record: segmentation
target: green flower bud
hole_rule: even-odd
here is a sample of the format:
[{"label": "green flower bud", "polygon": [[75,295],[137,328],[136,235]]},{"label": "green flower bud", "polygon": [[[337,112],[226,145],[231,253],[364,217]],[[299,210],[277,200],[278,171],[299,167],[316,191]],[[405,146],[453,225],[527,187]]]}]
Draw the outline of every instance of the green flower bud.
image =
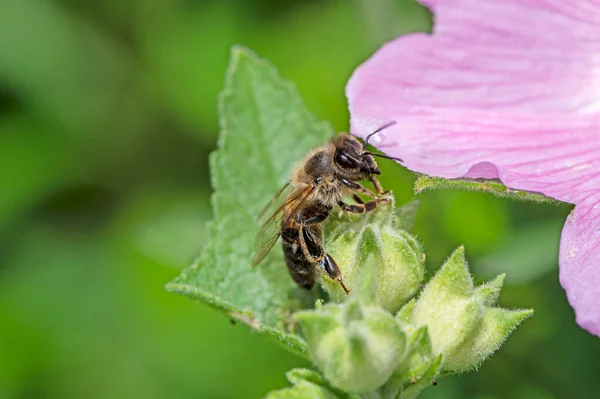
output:
[{"label": "green flower bud", "polygon": [[385,383],[406,355],[406,338],[393,316],[379,307],[364,304],[354,295],[349,301],[341,305],[329,304],[315,311],[298,311],[294,316],[301,326],[308,344],[309,352],[313,361],[332,385],[346,392],[365,393],[373,391]]},{"label": "green flower bud", "polygon": [[413,317],[413,313],[416,304],[414,300],[410,300],[398,313],[396,317],[398,324],[407,335],[408,347],[408,353],[403,362],[401,362],[387,383],[377,391],[379,398],[392,398],[401,399],[416,398],[420,392],[434,383],[441,369],[442,356],[433,353],[430,339],[426,327],[415,328],[410,322]]},{"label": "green flower bud", "polygon": [[[327,243],[327,250],[336,261],[340,269],[346,285],[352,289],[356,282],[358,276],[369,257],[374,257],[375,261],[374,270],[376,283],[375,296],[377,304],[389,311],[394,313],[409,299],[417,293],[424,275],[424,257],[421,246],[415,238],[407,232],[395,227],[395,214],[393,206],[383,204],[377,210],[355,223],[346,223],[341,226],[331,242]],[[324,278],[323,284],[334,300],[341,301],[345,300],[346,295],[337,283]]]},{"label": "green flower bud", "polygon": [[293,369],[286,373],[286,377],[294,386],[270,392],[264,399],[302,399],[306,398],[317,399],[337,399],[341,398],[352,399],[361,399],[357,396],[349,396],[344,393],[337,390],[329,385],[329,384],[321,375],[314,371],[306,369]]},{"label": "green flower bud", "polygon": [[399,399],[413,399],[417,397],[421,391],[433,384],[441,369],[442,356],[440,355],[432,359],[428,359],[413,369],[413,373],[416,374],[416,377],[411,377],[410,383],[405,385],[397,397]]},{"label": "green flower bud", "polygon": [[405,321],[411,318],[411,324],[417,327],[426,326],[430,337],[433,353],[443,355],[442,371],[459,372],[476,368],[480,363],[497,349],[515,327],[532,314],[532,310],[510,310],[492,307],[496,301],[505,276],[500,276],[494,280],[477,288],[475,288],[464,257],[464,250],[461,246],[451,256],[440,270],[423,290],[413,309],[409,308],[401,310],[399,317]]}]

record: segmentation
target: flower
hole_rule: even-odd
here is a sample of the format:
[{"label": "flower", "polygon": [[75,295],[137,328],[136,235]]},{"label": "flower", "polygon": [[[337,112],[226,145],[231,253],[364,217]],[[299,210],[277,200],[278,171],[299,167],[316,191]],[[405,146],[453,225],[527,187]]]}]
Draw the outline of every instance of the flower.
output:
[{"label": "flower", "polygon": [[421,0],[436,15],[433,35],[413,34],[389,42],[355,71],[346,88],[351,116],[351,132],[362,137],[391,120],[398,122],[371,139],[371,143],[391,156],[402,158],[406,167],[425,174],[447,178],[498,178],[509,188],[536,192],[577,205],[568,218],[562,233],[559,258],[561,283],[576,314],[578,324],[592,333],[600,336],[600,52],[600,2],[589,0],[513,0],[493,1],[471,0]]}]

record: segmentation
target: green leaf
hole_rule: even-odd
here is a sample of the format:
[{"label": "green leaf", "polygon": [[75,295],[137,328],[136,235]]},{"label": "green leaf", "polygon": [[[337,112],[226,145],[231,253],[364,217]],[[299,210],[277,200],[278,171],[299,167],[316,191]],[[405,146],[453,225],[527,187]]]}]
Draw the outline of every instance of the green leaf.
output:
[{"label": "green leaf", "polygon": [[549,197],[547,197],[539,193],[528,192],[511,189],[499,182],[491,180],[473,179],[474,180],[456,179],[447,179],[429,176],[421,176],[415,181],[414,190],[416,194],[426,190],[440,189],[445,190],[456,190],[479,191],[489,192],[498,197],[508,198],[523,201],[531,201],[539,203],[543,203],[560,204],[561,202]]},{"label": "green leaf", "polygon": [[276,246],[262,263],[253,270],[250,266],[255,237],[259,229],[255,219],[267,202],[287,180],[293,166],[312,148],[324,142],[332,133],[328,125],[316,122],[314,118],[305,108],[299,95],[293,85],[281,79],[272,65],[242,47],[233,47],[225,87],[220,98],[219,108],[221,129],[217,152],[212,154],[210,161],[214,193],[212,200],[214,219],[208,226],[211,239],[196,262],[168,285],[166,289],[199,299],[227,312],[233,317],[249,325],[255,330],[269,335],[296,353],[306,356],[306,344],[300,337],[284,330],[293,306],[290,296],[296,289],[286,269],[280,247]]}]

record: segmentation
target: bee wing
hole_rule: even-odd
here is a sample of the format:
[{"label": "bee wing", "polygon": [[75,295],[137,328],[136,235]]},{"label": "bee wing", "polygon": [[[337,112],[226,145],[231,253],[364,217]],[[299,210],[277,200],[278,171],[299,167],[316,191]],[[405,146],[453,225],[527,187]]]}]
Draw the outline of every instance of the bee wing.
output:
[{"label": "bee wing", "polygon": [[287,182],[286,184],[282,186],[269,202],[267,204],[263,210],[262,210],[257,219],[259,221],[267,214],[271,214],[273,213],[268,213],[269,209],[272,209],[274,205],[279,203],[282,201],[277,201],[284,198],[287,196],[283,194],[285,193],[289,193],[291,186],[290,182]]},{"label": "bee wing", "polygon": [[256,237],[254,254],[252,260],[252,266],[258,265],[266,256],[270,251],[278,239],[281,232],[281,226],[283,211],[287,206],[292,206],[293,210],[287,214],[293,215],[305,200],[309,197],[312,190],[312,186],[307,186],[293,187],[290,183],[286,183],[267,205],[259,217],[259,222],[269,214],[268,218],[264,221],[260,230]]}]

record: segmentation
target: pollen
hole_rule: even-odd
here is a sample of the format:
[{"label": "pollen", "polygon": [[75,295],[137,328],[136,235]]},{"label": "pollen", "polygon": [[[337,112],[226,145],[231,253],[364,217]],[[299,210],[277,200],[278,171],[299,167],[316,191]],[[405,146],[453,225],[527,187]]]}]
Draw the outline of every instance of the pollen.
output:
[{"label": "pollen", "polygon": [[574,247],[573,247],[569,249],[569,254],[568,254],[570,259],[574,259],[577,252],[578,252],[578,248]]}]

